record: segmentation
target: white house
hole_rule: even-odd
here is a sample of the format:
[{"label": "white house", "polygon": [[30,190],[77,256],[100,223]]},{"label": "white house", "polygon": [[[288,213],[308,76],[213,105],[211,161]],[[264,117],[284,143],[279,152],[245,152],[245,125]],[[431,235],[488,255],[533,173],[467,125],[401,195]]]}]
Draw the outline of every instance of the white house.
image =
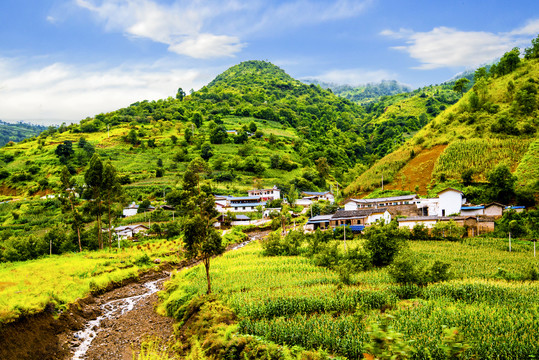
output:
[{"label": "white house", "polygon": [[251,197],[260,197],[262,201],[271,201],[282,198],[281,197],[281,191],[275,185],[273,188],[269,189],[258,189],[248,190],[248,196]]},{"label": "white house", "polygon": [[335,200],[334,195],[333,193],[329,191],[321,192],[312,192],[304,191],[301,193],[303,196],[302,200],[304,199],[312,201],[323,200],[327,201],[333,204]]},{"label": "white house", "polygon": [[[148,227],[144,225],[140,224],[136,224],[134,225],[120,226],[113,229],[113,232],[121,239],[125,239],[134,237],[136,233],[137,234],[148,230]],[[105,229],[104,231],[109,231]]]},{"label": "white house", "polygon": [[133,203],[130,204],[130,205],[123,209],[123,217],[127,217],[136,215],[139,207],[139,205],[136,205],[134,201]]},{"label": "white house", "polygon": [[438,193],[438,199],[439,199],[437,216],[448,216],[454,214],[460,214],[463,201],[463,192],[452,188],[446,188]]}]

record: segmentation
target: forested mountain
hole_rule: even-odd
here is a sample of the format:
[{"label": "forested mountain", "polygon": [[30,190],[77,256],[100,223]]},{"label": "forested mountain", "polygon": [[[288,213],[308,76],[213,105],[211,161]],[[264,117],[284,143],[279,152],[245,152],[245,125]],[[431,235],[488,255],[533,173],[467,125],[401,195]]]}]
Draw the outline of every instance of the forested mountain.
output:
[{"label": "forested mountain", "polygon": [[383,113],[375,106],[367,109],[318,86],[304,84],[292,78],[281,69],[265,61],[247,61],[230,68],[205,87],[187,96],[181,88],[175,97],[156,101],[141,101],[119,110],[85,119],[78,124],[46,130],[35,140],[29,140],[19,146],[0,149],[3,168],[0,180],[9,191],[36,193],[54,191],[58,184],[58,175],[62,166],[67,165],[73,174],[81,173],[93,151],[111,159],[122,174],[128,176],[135,193],[142,194],[161,192],[163,187],[173,187],[188,162],[197,155],[207,159],[211,170],[209,175],[218,191],[234,193],[250,189],[257,178],[266,186],[277,184],[285,190],[292,185],[301,190],[324,190],[334,185],[346,183],[369,164],[398,147],[404,140],[403,134],[418,130],[422,124],[416,114],[404,119],[392,117],[380,120]]},{"label": "forested mountain", "polygon": [[23,122],[15,123],[7,123],[0,120],[0,148],[6,144],[11,141],[16,142],[22,141],[23,139],[38,135],[47,128],[44,126],[22,123]]}]

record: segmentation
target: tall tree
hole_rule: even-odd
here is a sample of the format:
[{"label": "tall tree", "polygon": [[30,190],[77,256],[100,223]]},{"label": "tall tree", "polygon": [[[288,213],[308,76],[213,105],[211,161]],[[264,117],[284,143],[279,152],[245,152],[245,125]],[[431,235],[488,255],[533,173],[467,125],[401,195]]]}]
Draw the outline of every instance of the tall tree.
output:
[{"label": "tall tree", "polygon": [[192,161],[184,174],[182,196],[183,208],[187,213],[188,219],[184,226],[184,240],[188,254],[195,258],[200,258],[205,266],[207,281],[207,294],[211,294],[210,260],[214,256],[220,254],[224,251],[221,237],[212,225],[218,213],[215,208],[214,196],[201,190],[200,181],[200,174],[207,170],[207,166],[202,159],[198,158]]},{"label": "tall tree", "polygon": [[455,81],[455,82],[452,90],[456,92],[461,94],[461,96],[463,95],[466,90],[467,85],[469,82],[470,81],[466,78],[461,78]]},{"label": "tall tree", "polygon": [[112,249],[112,217],[113,213],[111,211],[113,204],[119,200],[122,194],[122,188],[118,178],[116,170],[112,164],[109,159],[105,164],[103,168],[102,180],[102,184],[103,192],[108,214],[109,244],[109,248]]},{"label": "tall tree", "polygon": [[103,250],[103,242],[101,222],[102,211],[103,179],[103,164],[100,158],[97,154],[94,154],[90,160],[89,165],[84,177],[86,184],[91,191],[93,196],[94,210],[96,215],[98,234],[97,232],[99,248]]},{"label": "tall tree", "polygon": [[77,210],[74,205],[74,198],[75,196],[73,186],[74,182],[66,166],[62,170],[60,178],[62,186],[62,192],[60,197],[63,207],[64,212],[70,211],[73,218],[72,226],[73,230],[77,231],[79,251],[82,252],[81,238],[80,229],[82,222],[82,218],[80,214]]}]

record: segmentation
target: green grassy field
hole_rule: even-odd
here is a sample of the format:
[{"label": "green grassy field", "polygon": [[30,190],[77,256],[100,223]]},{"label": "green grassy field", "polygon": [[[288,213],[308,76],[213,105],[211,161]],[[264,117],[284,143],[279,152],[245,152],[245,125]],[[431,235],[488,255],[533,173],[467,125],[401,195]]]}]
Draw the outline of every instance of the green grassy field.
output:
[{"label": "green grassy field", "polygon": [[181,260],[179,251],[180,241],[150,241],[142,244],[120,249],[98,251],[73,254],[55,255],[25,262],[0,263],[0,324],[11,321],[21,316],[41,312],[49,304],[62,308],[68,304],[86,296],[91,292],[104,290],[109,284],[132,278],[137,278],[140,272],[156,266],[153,262],[154,258],[159,258],[163,261],[174,262]]},{"label": "green grassy field", "polygon": [[[426,261],[442,260],[451,264],[452,280],[421,287],[414,286],[402,287],[393,282],[385,269],[376,269],[352,275],[352,285],[344,285],[333,271],[315,266],[307,257],[263,257],[260,243],[252,243],[243,249],[223,255],[212,262],[212,287],[217,296],[235,311],[239,318],[239,333],[255,335],[279,344],[298,345],[308,349],[324,349],[333,354],[354,359],[362,356],[367,339],[366,328],[381,318],[381,309],[393,316],[392,325],[408,339],[413,340],[414,358],[445,359],[440,345],[444,327],[457,327],[470,347],[462,356],[467,359],[524,359],[539,355],[539,283],[499,280],[500,273],[520,273],[528,266],[536,263],[530,242],[515,243],[510,254],[505,240],[491,239],[471,239],[460,242],[412,242],[409,248]],[[163,295],[162,309],[172,317],[179,304],[205,291],[205,275],[203,267],[196,267],[176,273],[166,285],[167,293]],[[359,244],[362,240],[348,242],[348,246]]]}]

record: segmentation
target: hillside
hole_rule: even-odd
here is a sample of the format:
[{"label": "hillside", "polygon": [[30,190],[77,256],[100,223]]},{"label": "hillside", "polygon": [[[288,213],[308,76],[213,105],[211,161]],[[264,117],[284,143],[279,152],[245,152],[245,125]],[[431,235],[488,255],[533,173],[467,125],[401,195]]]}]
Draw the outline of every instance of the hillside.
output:
[{"label": "hillside", "polygon": [[22,123],[7,123],[0,120],[0,148],[6,144],[11,141],[14,142],[18,142],[30,137],[39,135],[43,131],[47,128],[45,126]]},{"label": "hillside", "polygon": [[[188,95],[180,88],[176,97],[153,101],[142,100],[115,111],[86,118],[78,124],[45,130],[40,136],[0,150],[0,191],[4,196],[41,195],[57,191],[60,169],[66,164],[79,185],[83,184],[83,172],[90,157],[95,152],[112,161],[124,180],[125,186],[133,199],[157,197],[175,187],[187,163],[198,155],[204,157],[210,166],[209,178],[215,193],[240,194],[253,187],[255,182],[260,186],[277,185],[287,192],[291,185],[300,190],[324,190],[345,184],[375,160],[395,149],[439,111],[438,91],[422,90],[414,95],[384,100],[366,109],[314,84],[306,85],[292,78],[273,64],[261,61],[247,61],[230,68],[200,90]],[[401,105],[411,99],[421,99],[423,108],[403,118],[383,109]],[[70,147],[65,158],[57,153],[59,145]]]},{"label": "hillside", "polygon": [[[506,164],[517,178],[517,187],[530,193],[537,193],[538,168],[537,163],[537,132],[539,125],[537,121],[537,82],[539,78],[538,59],[521,59],[510,71],[496,71],[496,65],[487,73],[476,73],[476,80],[472,88],[462,96],[456,104],[448,107],[397,150],[384,157],[352,183],[345,191],[349,195],[370,191],[380,186],[383,173],[385,188],[415,191],[425,194],[430,190],[449,185],[465,189],[462,178],[466,170],[472,175],[470,183],[480,185],[486,182],[488,173],[500,164]],[[504,64],[505,55],[498,67]],[[473,185],[468,191],[474,193]]]},{"label": "hillside", "polygon": [[[360,161],[365,153],[365,143],[359,135],[360,120],[364,114],[363,108],[318,87],[305,85],[291,78],[275,65],[258,61],[251,61],[234,66],[219,76],[206,87],[188,96],[180,89],[176,98],[153,101],[140,101],[122,109],[82,120],[79,124],[44,131],[39,137],[0,149],[0,188],[4,196],[39,195],[57,191],[60,169],[66,164],[81,186],[83,182],[83,170],[94,151],[111,161],[125,180],[126,187],[134,199],[141,197],[154,197],[175,186],[187,163],[196,156],[202,156],[208,161],[215,191],[223,193],[240,193],[252,187],[256,178],[262,186],[279,185],[286,190],[292,183],[299,189],[326,189],[332,179],[329,169],[339,174]],[[63,158],[56,153],[61,143],[70,148]]]},{"label": "hillside", "polygon": [[345,85],[322,82],[315,80],[305,80],[305,83],[319,85],[325,89],[330,89],[335,94],[357,103],[363,105],[373,102],[378,102],[383,97],[390,96],[398,94],[411,92],[412,89],[409,86],[399,83],[395,80],[383,80],[378,83],[368,83],[364,85],[357,86]]}]

